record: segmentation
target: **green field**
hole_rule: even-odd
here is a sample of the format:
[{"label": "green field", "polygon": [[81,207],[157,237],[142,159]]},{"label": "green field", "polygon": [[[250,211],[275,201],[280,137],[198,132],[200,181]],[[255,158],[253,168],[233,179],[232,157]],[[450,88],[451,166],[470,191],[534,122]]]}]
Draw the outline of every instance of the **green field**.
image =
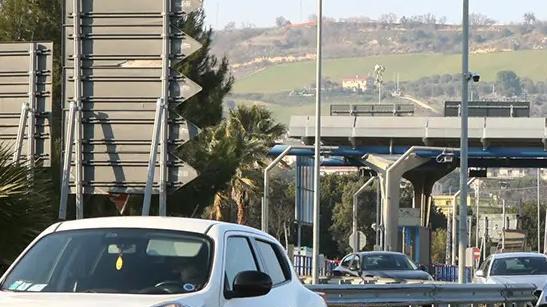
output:
[{"label": "green field", "polygon": [[[438,74],[454,74],[461,71],[461,57],[457,55],[427,54],[409,54],[407,55],[395,55],[354,58],[331,59],[325,61],[324,70],[325,77],[335,81],[357,75],[366,75],[372,72],[376,64],[383,64],[387,69],[384,79],[391,80],[394,73],[399,73],[402,81],[416,80],[422,77]],[[237,80],[234,90],[235,93],[273,93],[308,87],[314,82],[315,62],[294,63],[275,65]],[[506,70],[512,70],[522,77],[526,77],[538,81],[547,80],[547,50],[526,50],[520,51],[472,55],[470,65],[472,71],[479,72],[485,81],[494,81],[497,71]]]},{"label": "green field", "polygon": [[[236,104],[249,105],[261,105],[266,107],[272,114],[274,118],[279,122],[285,125],[289,124],[291,116],[296,115],[311,115],[315,113],[315,104],[312,102],[304,104],[293,105],[289,106],[250,100],[242,99],[236,99]],[[324,104],[321,111],[325,114],[328,114],[330,111],[330,104]]]}]

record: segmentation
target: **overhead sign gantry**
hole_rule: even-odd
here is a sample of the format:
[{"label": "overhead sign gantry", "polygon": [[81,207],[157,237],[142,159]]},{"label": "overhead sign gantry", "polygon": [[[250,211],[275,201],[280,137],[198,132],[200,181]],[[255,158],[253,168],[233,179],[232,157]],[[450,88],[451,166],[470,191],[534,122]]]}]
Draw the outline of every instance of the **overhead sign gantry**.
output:
[{"label": "overhead sign gantry", "polygon": [[49,42],[22,42],[17,43],[0,43],[0,142],[14,148],[14,161],[18,163],[25,161],[31,169],[35,166],[47,167],[51,166],[51,136],[50,127],[52,104],[52,51],[53,44]]},{"label": "overhead sign gantry", "polygon": [[136,1],[128,0],[68,0],[65,4],[64,53],[64,160],[60,218],[66,218],[68,194],[76,194],[76,218],[83,218],[84,194],[144,194],[143,215],[149,215],[151,194],[160,194],[160,214],[165,216],[167,193],[178,189],[195,178],[198,172],[176,156],[175,149],[199,134],[199,128],[176,113],[176,107],[201,91],[201,87],[176,71],[174,66],[202,47],[200,43],[188,36],[176,27],[186,15],[201,8],[201,0]]}]

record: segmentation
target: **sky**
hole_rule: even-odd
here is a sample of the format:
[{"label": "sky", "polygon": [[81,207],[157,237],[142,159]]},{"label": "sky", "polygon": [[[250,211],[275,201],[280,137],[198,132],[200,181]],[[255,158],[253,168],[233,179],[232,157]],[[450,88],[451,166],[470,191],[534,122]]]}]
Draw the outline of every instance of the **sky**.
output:
[{"label": "sky", "polygon": [[[242,24],[253,24],[259,27],[271,26],[275,24],[275,17],[283,16],[295,23],[315,13],[317,0],[204,0],[204,5],[207,16],[207,23],[217,29],[222,29],[228,23],[234,21],[238,27]],[[400,16],[421,15],[431,13],[440,17],[445,16],[450,23],[459,23],[461,19],[461,12],[462,0],[323,0],[324,15],[329,17],[340,18],[364,16],[376,18],[385,13],[393,12]],[[547,0],[471,0],[471,12],[482,13],[499,22],[505,23],[521,21],[525,12],[534,12],[538,19],[547,20]]]}]

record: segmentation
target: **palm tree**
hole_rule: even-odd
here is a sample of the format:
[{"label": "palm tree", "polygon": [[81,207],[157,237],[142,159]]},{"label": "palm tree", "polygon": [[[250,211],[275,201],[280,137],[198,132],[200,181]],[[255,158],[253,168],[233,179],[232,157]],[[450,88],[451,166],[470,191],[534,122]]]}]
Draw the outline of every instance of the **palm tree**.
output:
[{"label": "palm tree", "polygon": [[231,112],[225,123],[217,129],[217,137],[232,145],[234,157],[236,162],[232,177],[226,189],[216,194],[213,210],[213,219],[223,219],[221,205],[233,203],[237,208],[237,223],[242,224],[247,224],[246,206],[253,200],[257,199],[260,192],[259,182],[261,181],[262,171],[266,166],[268,161],[268,153],[271,147],[286,131],[285,127],[274,120],[270,112],[263,107],[257,106],[240,106]]},{"label": "palm tree", "polygon": [[52,207],[48,196],[49,194],[49,183],[43,179],[43,173],[39,170],[34,170],[34,173],[24,165],[20,165],[12,161],[12,154],[6,146],[0,144],[0,265],[0,272],[7,267],[22,250],[46,227],[54,221]]}]

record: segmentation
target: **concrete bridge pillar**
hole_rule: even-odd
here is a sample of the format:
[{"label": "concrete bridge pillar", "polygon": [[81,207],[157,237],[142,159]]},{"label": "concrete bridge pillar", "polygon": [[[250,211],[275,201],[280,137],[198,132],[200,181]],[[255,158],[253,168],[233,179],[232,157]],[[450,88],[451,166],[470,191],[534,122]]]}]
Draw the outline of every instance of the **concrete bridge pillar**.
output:
[{"label": "concrete bridge pillar", "polygon": [[430,202],[432,190],[435,183],[450,173],[456,168],[456,164],[439,164],[434,161],[432,161],[418,168],[409,171],[402,176],[411,182],[413,186],[415,194],[415,201],[416,207],[421,209],[421,227],[428,227],[428,219],[430,216]]},{"label": "concrete bridge pillar", "polygon": [[[403,160],[396,164],[397,159],[401,156],[391,156],[369,155],[364,159],[364,163],[373,169],[381,176],[384,194],[383,197],[383,213],[384,243],[384,250],[389,251],[396,251],[398,246],[399,209],[400,207],[400,184],[403,174],[424,164],[430,161],[430,159],[422,158],[415,155],[410,155]],[[395,168],[391,166],[396,165]]]}]

